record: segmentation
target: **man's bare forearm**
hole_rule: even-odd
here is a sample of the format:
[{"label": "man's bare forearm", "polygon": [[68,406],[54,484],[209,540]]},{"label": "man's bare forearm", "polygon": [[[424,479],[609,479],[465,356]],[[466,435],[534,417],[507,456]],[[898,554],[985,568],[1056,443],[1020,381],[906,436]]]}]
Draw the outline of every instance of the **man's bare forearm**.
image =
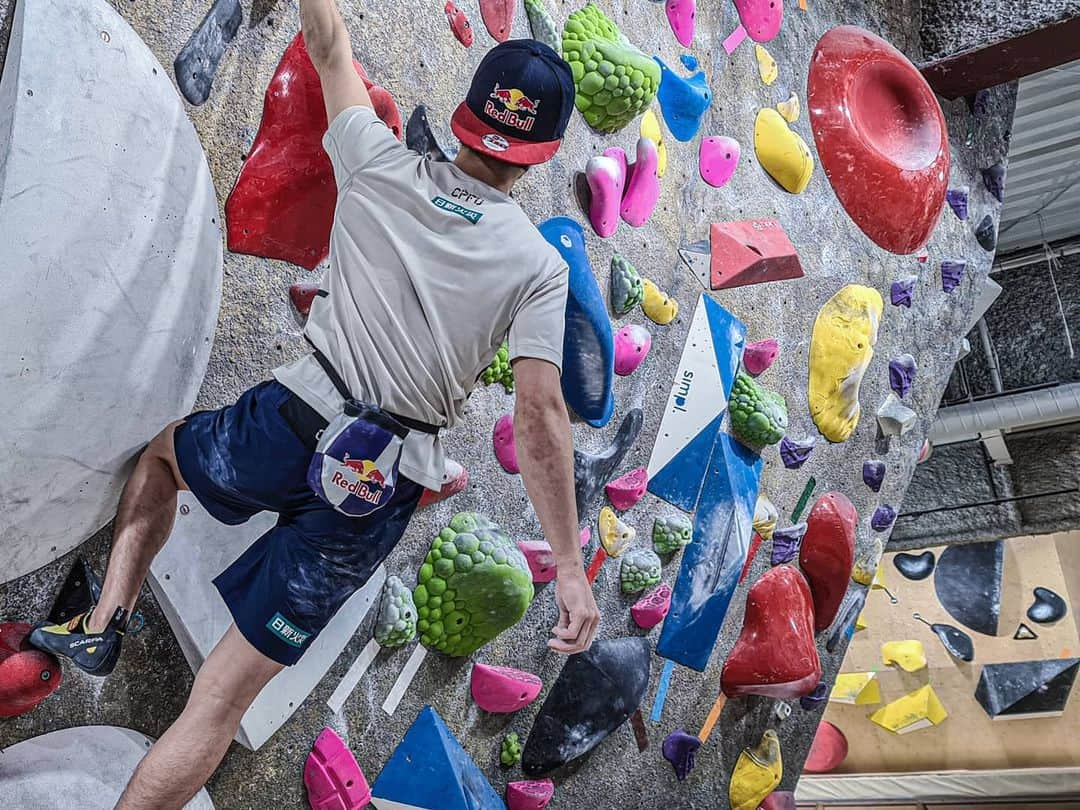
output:
[{"label": "man's bare forearm", "polygon": [[338,59],[344,58],[351,60],[351,53],[348,32],[335,0],[300,0],[301,27],[308,52],[314,64],[320,69]]}]

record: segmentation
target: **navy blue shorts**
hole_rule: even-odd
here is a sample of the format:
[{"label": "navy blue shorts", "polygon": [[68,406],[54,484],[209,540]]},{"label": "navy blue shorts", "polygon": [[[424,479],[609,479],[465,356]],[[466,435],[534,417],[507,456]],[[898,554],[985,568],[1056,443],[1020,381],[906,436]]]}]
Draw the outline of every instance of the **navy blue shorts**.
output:
[{"label": "navy blue shorts", "polygon": [[240,631],[256,650],[284,665],[294,664],[342,605],[366,581],[401,538],[422,493],[422,486],[401,477],[390,504],[363,518],[346,517],[317,497],[307,484],[306,474],[315,446],[317,433],[327,422],[282,384],[271,380],[246,391],[233,406],[193,414],[174,432],[175,452],[181,475],[200,504],[219,521],[236,526],[265,509],[279,513],[278,525],[263,535],[213,581]]}]

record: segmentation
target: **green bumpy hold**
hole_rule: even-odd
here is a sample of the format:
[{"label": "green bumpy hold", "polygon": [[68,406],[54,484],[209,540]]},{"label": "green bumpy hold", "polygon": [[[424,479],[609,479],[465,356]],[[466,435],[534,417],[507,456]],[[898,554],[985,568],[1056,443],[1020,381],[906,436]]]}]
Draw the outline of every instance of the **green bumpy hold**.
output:
[{"label": "green bumpy hold", "polygon": [[488,518],[477,513],[466,512],[457,514],[435,539],[420,569],[413,594],[418,616],[418,626],[423,644],[451,656],[467,656],[486,644],[522,618],[530,603],[534,593],[531,573],[525,557],[504,531]]},{"label": "green bumpy hold", "polygon": [[660,559],[655,552],[647,548],[634,548],[623,555],[620,568],[620,586],[623,594],[636,594],[659,583],[661,578],[662,564]]},{"label": "green bumpy hold", "polygon": [[497,383],[501,383],[507,393],[514,393],[514,380],[513,371],[509,359],[509,353],[508,344],[504,342],[497,351],[496,355],[489,366],[482,372],[481,379],[485,385],[491,385]]},{"label": "green bumpy hold", "polygon": [[653,547],[658,554],[673,554],[690,543],[692,538],[692,523],[686,515],[673,515],[665,517],[659,517],[654,520],[652,535]]},{"label": "green bumpy hold", "polygon": [[610,286],[612,307],[616,314],[621,316],[627,313],[642,302],[644,293],[643,282],[639,273],[634,266],[619,254],[615,254],[610,262],[611,276]]},{"label": "green bumpy hold", "polygon": [[781,395],[764,388],[743,371],[739,371],[734,382],[728,405],[732,431],[739,440],[753,449],[759,451],[766,446],[779,442],[785,434],[788,424],[786,401]]},{"label": "green bumpy hold", "polygon": [[503,766],[509,768],[517,764],[522,759],[522,745],[516,732],[511,731],[507,734],[502,743],[500,753],[500,761]]},{"label": "green bumpy hold", "polygon": [[411,592],[397,576],[389,576],[384,585],[373,637],[380,646],[390,648],[398,648],[412,641],[416,637],[417,623],[417,612]]},{"label": "green bumpy hold", "polygon": [[525,9],[528,17],[533,38],[549,46],[558,54],[561,49],[561,41],[559,32],[545,5],[544,0],[524,0]]},{"label": "green bumpy hold", "polygon": [[562,38],[563,56],[570,65],[577,90],[576,105],[588,124],[599,132],[612,133],[622,129],[647,108],[654,98],[660,84],[661,72],[657,63],[630,43],[617,27],[593,2],[571,14],[564,26]]}]

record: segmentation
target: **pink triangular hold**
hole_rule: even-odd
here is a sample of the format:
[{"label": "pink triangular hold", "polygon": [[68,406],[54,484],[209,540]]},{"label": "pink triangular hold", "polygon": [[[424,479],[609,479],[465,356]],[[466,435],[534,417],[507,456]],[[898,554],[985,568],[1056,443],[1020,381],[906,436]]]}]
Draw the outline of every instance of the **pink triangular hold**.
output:
[{"label": "pink triangular hold", "polygon": [[646,468],[642,467],[633,470],[607,484],[605,490],[608,498],[614,508],[620,511],[626,511],[633,507],[644,496],[648,483],[648,474]]},{"label": "pink triangular hold", "polygon": [[516,711],[528,705],[537,697],[543,686],[541,679],[534,674],[507,667],[483,664],[478,662],[473,664],[470,688],[473,699],[481,709],[494,713],[507,713]]},{"label": "pink triangular hold", "polygon": [[712,223],[710,236],[711,258],[711,288],[715,290],[802,277],[804,273],[797,253],[779,222],[774,218]]},{"label": "pink triangular hold", "polygon": [[441,501],[460,493],[467,487],[469,480],[468,471],[457,461],[447,458],[445,462],[444,474],[443,478],[444,482],[440,490],[424,489],[418,504],[419,509]]},{"label": "pink triangular hold", "polygon": [[490,35],[498,42],[504,42],[509,38],[515,7],[515,0],[481,0],[479,2],[482,19]]},{"label": "pink triangular hold", "polygon": [[519,781],[508,783],[506,793],[508,810],[544,810],[552,798],[554,791],[554,784],[550,778],[541,780]]},{"label": "pink triangular hold", "polygon": [[745,348],[742,361],[745,369],[750,375],[756,377],[769,368],[778,356],[780,349],[778,342],[771,337],[763,340],[747,344]]},{"label": "pink triangular hold", "polygon": [[682,46],[687,47],[691,45],[694,36],[696,9],[696,0],[666,0],[666,13],[673,32],[677,40]]},{"label": "pink triangular hold", "polygon": [[665,583],[661,585],[634,604],[631,608],[631,614],[634,621],[640,628],[649,630],[665,618],[670,609],[672,594],[671,588]]},{"label": "pink triangular hold", "polygon": [[353,754],[333,729],[325,728],[318,737],[305,763],[304,778],[309,802],[313,810],[360,810],[368,805],[372,796],[366,779]]},{"label": "pink triangular hold", "polygon": [[527,541],[519,541],[517,545],[519,549],[526,558],[534,583],[542,583],[549,582],[555,579],[557,575],[557,569],[551,546],[548,542],[541,540],[531,540]]}]

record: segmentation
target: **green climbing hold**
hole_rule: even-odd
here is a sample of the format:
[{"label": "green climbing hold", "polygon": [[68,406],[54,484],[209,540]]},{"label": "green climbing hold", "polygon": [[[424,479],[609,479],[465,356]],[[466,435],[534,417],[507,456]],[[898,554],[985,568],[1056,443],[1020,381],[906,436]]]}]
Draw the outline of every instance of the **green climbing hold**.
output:
[{"label": "green climbing hold", "polygon": [[516,732],[511,731],[507,734],[502,743],[500,753],[500,761],[503,766],[509,768],[517,764],[522,759],[522,745]]},{"label": "green climbing hold", "polygon": [[665,517],[657,517],[654,521],[652,533],[652,539],[655,551],[659,554],[673,554],[690,543],[692,538],[692,523],[686,515],[679,514]]},{"label": "green climbing hold", "polygon": [[418,575],[418,584],[413,593],[418,617],[418,626],[423,644],[451,656],[467,656],[521,619],[533,598],[532,576],[525,557],[510,538],[499,526],[483,515],[467,512],[456,515],[434,540]]},{"label": "green climbing hold", "polygon": [[588,124],[600,132],[615,132],[623,128],[648,107],[654,98],[660,83],[661,73],[659,65],[629,42],[616,26],[593,2],[570,15],[563,29],[562,42],[563,56],[570,65],[577,89],[576,105]]},{"label": "green climbing hold", "polygon": [[533,38],[549,46],[558,53],[561,51],[561,39],[555,23],[549,13],[543,0],[525,0],[524,4],[528,18]]},{"label": "green climbing hold", "polygon": [[412,641],[416,637],[417,623],[417,611],[412,594],[398,576],[388,576],[383,588],[378,616],[375,625],[374,638],[381,647],[398,648]]},{"label": "green climbing hold", "polygon": [[615,254],[611,260],[610,297],[612,308],[617,315],[624,315],[642,302],[644,293],[643,282],[641,277],[635,267],[619,254]]},{"label": "green climbing hold", "polygon": [[785,434],[788,423],[786,401],[781,395],[764,388],[745,372],[739,371],[736,376],[728,403],[732,432],[743,443],[756,450],[779,442]]},{"label": "green climbing hold", "polygon": [[507,393],[514,393],[514,378],[512,368],[509,361],[509,351],[508,344],[504,342],[500,347],[491,363],[481,374],[481,380],[486,385],[501,383]]},{"label": "green climbing hold", "polygon": [[623,557],[620,569],[620,582],[622,594],[637,594],[659,583],[661,578],[662,563],[656,553],[647,548],[635,548],[627,552]]}]

